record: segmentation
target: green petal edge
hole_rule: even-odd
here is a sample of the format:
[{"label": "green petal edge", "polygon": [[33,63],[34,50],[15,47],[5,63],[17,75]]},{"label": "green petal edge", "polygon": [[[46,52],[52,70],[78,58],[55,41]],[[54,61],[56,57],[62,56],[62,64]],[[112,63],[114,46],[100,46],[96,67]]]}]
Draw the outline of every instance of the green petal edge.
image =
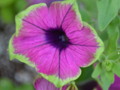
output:
[{"label": "green petal edge", "polygon": [[91,65],[96,62],[102,53],[103,53],[104,49],[104,43],[103,42],[99,37],[97,33],[94,28],[87,23],[85,22],[83,22],[83,25],[89,27],[87,28],[91,28],[90,29],[93,33],[95,36],[96,41],[98,42],[100,47],[99,47],[94,55],[94,58],[91,63],[84,67],[87,67]]},{"label": "green petal edge", "polygon": [[33,67],[34,67],[36,66],[29,61],[29,60],[30,59],[24,56],[25,55],[15,54],[14,52],[14,48],[12,43],[14,36],[15,35],[13,35],[9,42],[8,50],[9,52],[10,60],[17,59],[22,62]]},{"label": "green petal edge", "polygon": [[46,79],[52,83],[58,88],[62,87],[67,84],[71,82],[72,81],[76,80],[81,74],[81,70],[79,69],[78,75],[74,76],[76,77],[66,79],[64,80],[61,79],[56,76],[52,75],[48,75],[41,73],[40,74],[42,77]]}]

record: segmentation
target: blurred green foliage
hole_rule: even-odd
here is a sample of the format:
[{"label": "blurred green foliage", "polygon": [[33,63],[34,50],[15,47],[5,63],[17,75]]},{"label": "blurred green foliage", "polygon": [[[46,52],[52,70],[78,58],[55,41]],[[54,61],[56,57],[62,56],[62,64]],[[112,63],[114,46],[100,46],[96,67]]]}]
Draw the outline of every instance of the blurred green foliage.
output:
[{"label": "blurred green foliage", "polygon": [[88,1],[90,0],[77,0],[79,7],[82,18],[82,20],[87,22],[93,25],[97,22],[95,21],[97,18],[97,13],[96,15],[97,11],[97,7],[96,2],[95,0]]},{"label": "blurred green foliage", "polygon": [[34,90],[33,85],[32,84],[28,84],[18,85],[15,84],[10,80],[6,78],[1,78],[0,81],[0,90]]},{"label": "blurred green foliage", "polygon": [[15,15],[27,7],[28,4],[27,4],[26,0],[0,0],[0,19],[5,23],[13,23],[15,18]]},{"label": "blurred green foliage", "polygon": [[2,7],[6,7],[12,4],[13,2],[14,4],[14,0],[1,0],[0,3],[1,8]]},{"label": "blurred green foliage", "polygon": [[103,31],[107,26],[108,25],[109,25],[112,20],[118,15],[118,12],[120,4],[120,0],[99,0],[97,1],[98,11],[98,25],[99,29]]}]

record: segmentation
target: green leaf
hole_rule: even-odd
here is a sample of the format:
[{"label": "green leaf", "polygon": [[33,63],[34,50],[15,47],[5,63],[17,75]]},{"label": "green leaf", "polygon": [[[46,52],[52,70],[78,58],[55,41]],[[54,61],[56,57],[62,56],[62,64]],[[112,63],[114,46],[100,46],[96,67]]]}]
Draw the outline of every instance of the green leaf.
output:
[{"label": "green leaf", "polygon": [[34,90],[33,86],[30,84],[24,84],[20,86],[15,88],[14,90]]},{"label": "green leaf", "polygon": [[110,86],[114,81],[114,74],[111,72],[105,72],[100,75],[101,77],[101,85],[103,89],[104,90],[108,90],[108,89]]},{"label": "green leaf", "polygon": [[108,54],[110,54],[116,50],[117,50],[118,39],[119,37],[119,32],[118,23],[119,23],[117,18],[108,26],[107,30],[108,34],[108,40],[106,48],[105,52],[106,51],[105,53]]},{"label": "green leaf", "polygon": [[101,68],[100,64],[97,64],[92,74],[92,75],[93,78],[97,78],[99,76],[101,72]]},{"label": "green leaf", "polygon": [[113,83],[114,81],[114,74],[111,70],[110,72],[105,73],[106,77],[108,78],[109,82]]},{"label": "green leaf", "polygon": [[14,20],[14,13],[12,9],[13,8],[7,7],[5,8],[1,8],[1,15],[3,22],[10,23],[8,22],[13,22]]},{"label": "green leaf", "polygon": [[116,61],[120,59],[119,50],[114,52],[110,54],[109,53],[108,59],[111,60]]},{"label": "green leaf", "polygon": [[34,90],[33,85],[29,83],[26,84],[26,83],[22,85],[17,85],[10,80],[6,78],[0,78],[0,90]]},{"label": "green leaf", "polygon": [[97,16],[96,12],[97,14],[97,8],[96,1],[94,0],[88,1],[90,0],[77,0],[78,5],[79,3],[80,9],[79,7],[82,18],[83,21],[86,21],[91,24],[97,23],[95,22],[97,17]]},{"label": "green leaf", "polygon": [[105,44],[105,41],[109,40],[108,39],[108,35],[107,30],[104,30],[104,31],[100,33],[100,37],[104,42]]},{"label": "green leaf", "polygon": [[9,79],[5,78],[1,78],[3,79],[0,79],[0,90],[14,90],[14,88],[13,81],[12,83]]},{"label": "green leaf", "polygon": [[17,0],[15,6],[15,7],[17,11],[18,12],[19,12],[26,8],[27,6],[27,1],[25,0]]},{"label": "green leaf", "polygon": [[91,76],[91,75],[93,71],[93,66],[88,66],[90,67],[82,68],[81,67],[82,71],[81,76],[75,81],[77,85],[78,84],[83,83],[88,81],[92,79]]},{"label": "green leaf", "polygon": [[5,7],[10,5],[16,0],[0,0],[0,7]]},{"label": "green leaf", "polygon": [[[90,14],[95,13],[95,11],[97,11],[97,7],[96,2],[95,0],[88,1],[90,0],[79,0],[77,1],[81,1],[86,9]],[[96,15],[97,14],[95,14],[95,15]]]},{"label": "green leaf", "polygon": [[91,23],[91,20],[90,15],[86,9],[84,8],[80,8],[80,11],[82,18],[83,21],[87,21],[87,22]]},{"label": "green leaf", "polygon": [[100,30],[103,31],[112,20],[117,16],[119,8],[119,0],[98,0],[97,4],[98,8],[98,25]]},{"label": "green leaf", "polygon": [[107,72],[112,70],[113,64],[114,63],[110,60],[104,60],[102,63],[102,65],[103,69],[107,71]]},{"label": "green leaf", "polygon": [[120,62],[116,62],[118,63],[115,63],[112,70],[116,75],[120,77]]}]

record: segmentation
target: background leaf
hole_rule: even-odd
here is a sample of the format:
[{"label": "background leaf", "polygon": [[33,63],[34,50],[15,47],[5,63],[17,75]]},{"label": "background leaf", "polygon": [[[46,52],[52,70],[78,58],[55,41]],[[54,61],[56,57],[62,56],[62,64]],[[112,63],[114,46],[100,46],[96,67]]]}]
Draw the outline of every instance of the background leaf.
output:
[{"label": "background leaf", "polygon": [[92,76],[93,78],[97,78],[100,74],[102,69],[101,68],[100,64],[97,64],[95,67],[94,72],[93,70]]},{"label": "background leaf", "polygon": [[118,12],[120,4],[119,5],[120,0],[98,0],[97,4],[98,8],[98,24],[99,28],[101,31],[105,29],[110,22],[118,15]]},{"label": "background leaf", "polygon": [[1,8],[1,16],[5,23],[6,21],[8,23],[13,21],[14,19],[14,13],[13,9],[9,7],[4,7],[6,8]]},{"label": "background leaf", "polygon": [[[17,0],[15,4],[15,9],[16,7],[17,12],[19,12],[25,9],[27,6],[28,5],[26,0]],[[22,6],[21,7],[21,5],[22,5]]]},{"label": "background leaf", "polygon": [[97,17],[97,13],[96,15],[97,11],[97,7],[96,2],[95,0],[88,1],[90,0],[77,0],[79,7],[79,8],[82,18],[83,21],[86,21],[90,24],[95,26]]},{"label": "background leaf", "polygon": [[92,80],[91,75],[93,71],[93,66],[92,65],[86,68],[82,68],[82,72],[80,77],[75,81],[76,83],[76,84],[80,85],[78,84],[83,84],[91,80]]},{"label": "background leaf", "polygon": [[15,0],[0,0],[0,7],[5,7],[12,4]]},{"label": "background leaf", "polygon": [[119,20],[117,17],[116,19],[111,22],[113,23],[109,23],[111,24],[107,27],[108,37],[106,47],[105,53],[108,54],[115,52],[115,49],[117,51],[118,44],[119,32],[119,27],[118,26]]},{"label": "background leaf", "polygon": [[14,89],[14,85],[13,84],[10,80],[6,78],[2,78],[1,80],[0,78],[0,90],[13,90]]},{"label": "background leaf", "polygon": [[120,77],[120,62],[116,62],[118,63],[115,63],[113,67],[113,71],[116,75]]},{"label": "background leaf", "polygon": [[111,72],[108,73],[107,71],[107,73],[103,72],[104,73],[101,73],[100,77],[101,75],[101,85],[103,89],[104,90],[108,90],[108,89],[110,86],[114,81],[114,74]]}]

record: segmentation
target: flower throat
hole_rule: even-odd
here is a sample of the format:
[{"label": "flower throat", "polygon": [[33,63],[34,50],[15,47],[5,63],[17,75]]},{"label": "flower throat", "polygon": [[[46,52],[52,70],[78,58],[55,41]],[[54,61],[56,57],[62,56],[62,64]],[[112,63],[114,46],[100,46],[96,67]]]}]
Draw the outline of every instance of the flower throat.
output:
[{"label": "flower throat", "polygon": [[49,28],[51,29],[47,30],[46,34],[46,38],[49,43],[53,46],[57,48],[64,49],[67,47],[68,47],[69,43],[70,44],[69,40],[64,31],[62,28]]}]

